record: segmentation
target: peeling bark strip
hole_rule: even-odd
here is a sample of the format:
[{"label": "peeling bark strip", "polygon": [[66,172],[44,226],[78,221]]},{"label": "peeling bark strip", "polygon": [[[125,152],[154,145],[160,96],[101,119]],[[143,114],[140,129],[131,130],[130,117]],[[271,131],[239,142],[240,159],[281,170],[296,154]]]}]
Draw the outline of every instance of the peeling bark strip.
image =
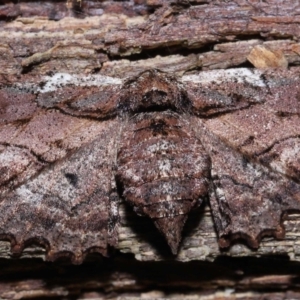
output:
[{"label": "peeling bark strip", "polygon": [[80,263],[87,252],[96,251],[106,255],[108,246],[117,246],[118,204],[122,197],[133,206],[137,213],[151,217],[158,228],[165,236],[175,254],[181,238],[181,231],[190,210],[200,205],[203,199],[209,199],[221,247],[228,247],[233,239],[245,239],[251,247],[257,247],[262,236],[270,235],[283,239],[284,230],[281,220],[285,213],[300,209],[300,144],[299,67],[289,70],[260,72],[244,69],[210,72],[176,78],[156,70],[149,70],[126,80],[95,75],[84,78],[61,73],[46,77],[40,82],[7,85],[2,81],[0,95],[0,191],[1,195],[0,212],[1,216],[0,229],[1,238],[10,240],[13,252],[18,253],[33,240],[47,247],[47,258],[52,260],[61,255],[72,255],[73,262]]},{"label": "peeling bark strip", "polygon": [[15,1],[5,0],[0,6],[0,74],[31,74],[40,75],[58,71],[79,74],[99,73],[116,77],[132,76],[150,68],[156,68],[181,75],[194,70],[225,69],[252,63],[255,67],[296,65],[300,64],[299,22],[300,8],[298,0],[274,1],[247,1],[243,0],[229,1],[202,0],[198,1],[169,1],[165,0],[113,1],[82,0],[79,4],[77,0],[69,1],[65,0],[57,1],[29,1],[23,0]]}]

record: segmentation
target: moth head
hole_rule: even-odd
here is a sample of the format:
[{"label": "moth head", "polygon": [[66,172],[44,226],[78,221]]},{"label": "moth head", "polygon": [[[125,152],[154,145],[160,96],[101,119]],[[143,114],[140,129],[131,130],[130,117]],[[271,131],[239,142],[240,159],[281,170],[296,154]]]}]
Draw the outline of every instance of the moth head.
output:
[{"label": "moth head", "polygon": [[118,107],[120,111],[132,114],[150,111],[163,111],[168,109],[180,112],[185,112],[190,111],[191,103],[181,83],[179,83],[175,77],[155,69],[142,72],[138,75],[127,80],[124,84],[121,95],[119,99]]}]

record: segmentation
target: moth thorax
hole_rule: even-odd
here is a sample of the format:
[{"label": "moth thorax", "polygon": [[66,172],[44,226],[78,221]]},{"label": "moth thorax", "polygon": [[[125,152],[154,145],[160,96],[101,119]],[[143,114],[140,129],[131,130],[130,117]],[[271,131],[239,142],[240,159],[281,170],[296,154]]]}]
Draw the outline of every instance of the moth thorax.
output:
[{"label": "moth thorax", "polygon": [[128,113],[132,115],[136,113],[155,111],[163,111],[168,109],[179,112],[189,111],[192,107],[190,99],[186,95],[186,93],[179,82],[177,81],[175,77],[171,76],[157,70],[149,70],[144,72],[137,77],[128,81],[124,84],[126,91],[119,100],[119,105],[118,105],[120,112]]}]

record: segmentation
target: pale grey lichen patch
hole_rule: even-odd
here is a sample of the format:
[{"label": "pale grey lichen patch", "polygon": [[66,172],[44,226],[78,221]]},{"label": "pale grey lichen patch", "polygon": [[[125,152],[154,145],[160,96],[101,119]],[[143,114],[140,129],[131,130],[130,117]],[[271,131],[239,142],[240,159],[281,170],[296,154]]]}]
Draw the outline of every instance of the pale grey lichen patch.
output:
[{"label": "pale grey lichen patch", "polygon": [[45,93],[45,92],[54,91],[58,88],[71,84],[77,86],[89,86],[112,85],[120,85],[123,81],[120,79],[102,75],[87,75],[89,76],[74,75],[66,73],[57,73],[52,76],[45,76],[43,79],[45,84],[40,88],[38,88],[38,92]]},{"label": "pale grey lichen patch", "polygon": [[194,83],[200,83],[205,84],[213,82],[223,84],[230,81],[234,81],[240,83],[246,82],[254,86],[264,87],[266,86],[262,78],[261,79],[262,72],[258,70],[253,70],[246,68],[238,68],[234,69],[205,71],[204,71],[196,75],[186,75],[181,78],[182,82],[186,82],[190,81]]}]

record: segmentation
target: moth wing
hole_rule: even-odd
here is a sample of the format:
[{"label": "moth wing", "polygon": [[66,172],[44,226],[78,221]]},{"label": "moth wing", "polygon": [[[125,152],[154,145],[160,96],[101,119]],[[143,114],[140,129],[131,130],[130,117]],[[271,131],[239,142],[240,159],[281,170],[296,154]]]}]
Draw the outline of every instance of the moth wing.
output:
[{"label": "moth wing", "polygon": [[[201,137],[202,142],[212,161],[212,169],[211,173],[212,183],[210,197],[210,202],[221,246],[225,247],[229,245],[231,240],[237,238],[245,238],[251,246],[258,247],[258,242],[263,235],[273,235],[279,238],[284,236],[284,230],[281,220],[284,213],[300,209],[300,186],[299,182],[300,166],[300,154],[299,150],[300,125],[298,97],[300,90],[296,75],[292,70],[278,76],[267,73],[263,74],[265,86],[257,87],[246,82],[247,78],[242,78],[236,88],[231,84],[231,88],[234,92],[244,84],[248,90],[247,95],[256,98],[254,102],[245,96],[245,89],[240,96],[240,101],[236,103],[237,110],[231,103],[226,111],[226,105],[220,104],[211,115],[207,114],[205,118],[197,120],[198,124],[196,127]],[[225,80],[218,85],[217,93],[228,88]],[[199,97],[194,99],[193,107],[203,105],[203,100]],[[201,115],[206,110],[202,108],[197,114]],[[199,91],[204,86],[198,85]]]},{"label": "moth wing", "polygon": [[[116,118],[104,121],[94,120],[94,116],[79,118],[80,114],[79,109],[73,108],[74,114],[59,107],[53,106],[43,107],[40,103],[44,96],[39,95],[40,99],[30,93],[9,88],[1,90],[0,104],[2,117],[0,127],[0,189],[1,193],[0,214],[0,234],[2,238],[11,240],[13,252],[20,252],[28,242],[33,241],[46,245],[48,252],[48,259],[54,259],[58,256],[66,253],[71,254],[74,262],[80,262],[87,251],[97,251],[106,255],[108,246],[116,244],[117,206],[118,201],[113,172],[119,123]],[[22,104],[18,110],[11,99],[12,92],[16,94],[15,98]],[[76,95],[71,99],[78,102]],[[115,105],[112,100],[111,105]]]}]

